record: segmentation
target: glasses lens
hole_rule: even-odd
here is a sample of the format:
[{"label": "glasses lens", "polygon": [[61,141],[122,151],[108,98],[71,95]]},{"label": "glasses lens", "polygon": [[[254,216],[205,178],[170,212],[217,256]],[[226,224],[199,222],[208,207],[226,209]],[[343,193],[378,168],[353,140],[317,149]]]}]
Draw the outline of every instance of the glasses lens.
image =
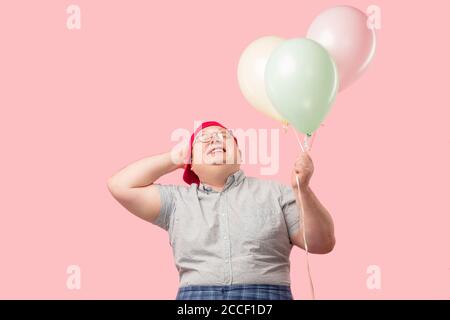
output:
[{"label": "glasses lens", "polygon": [[211,136],[210,134],[203,134],[199,136],[199,141],[204,142],[206,142],[210,140]]},{"label": "glasses lens", "polygon": [[209,132],[201,133],[201,134],[197,136],[196,140],[203,142],[209,142],[214,137],[212,136],[218,135],[222,140],[231,136],[231,132],[229,131],[221,130],[219,131]]}]

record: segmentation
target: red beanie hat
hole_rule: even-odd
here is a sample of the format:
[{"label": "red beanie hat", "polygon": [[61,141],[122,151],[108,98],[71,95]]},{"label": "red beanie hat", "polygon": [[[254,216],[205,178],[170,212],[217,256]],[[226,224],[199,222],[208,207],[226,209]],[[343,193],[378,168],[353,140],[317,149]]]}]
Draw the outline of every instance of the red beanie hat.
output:
[{"label": "red beanie hat", "polygon": [[[227,129],[227,128],[218,122],[214,121],[206,121],[201,124],[194,132],[191,136],[190,140],[190,144],[189,153],[187,159],[191,159],[192,148],[195,137],[198,133],[201,130],[211,126],[218,126]],[[184,168],[183,179],[186,183],[190,184],[195,183],[200,184],[200,181],[198,177],[192,170],[190,161],[188,161]],[[237,140],[235,136],[234,138],[237,145]]]}]

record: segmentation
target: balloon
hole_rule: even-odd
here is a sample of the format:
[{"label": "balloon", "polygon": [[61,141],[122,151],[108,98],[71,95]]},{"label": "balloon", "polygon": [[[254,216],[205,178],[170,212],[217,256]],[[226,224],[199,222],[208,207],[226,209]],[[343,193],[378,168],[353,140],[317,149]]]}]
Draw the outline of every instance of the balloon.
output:
[{"label": "balloon", "polygon": [[309,135],[319,127],[331,108],[338,90],[338,78],[336,65],[326,50],[319,44],[313,40],[302,38],[295,38],[285,41],[274,50],[267,63],[265,74],[265,80],[267,93],[274,106],[283,117],[299,131]]},{"label": "balloon", "polygon": [[264,74],[266,64],[273,50],[285,40],[275,36],[266,36],[253,41],[253,42],[248,45],[241,55],[238,66],[238,82],[242,93],[248,102],[259,111],[272,118],[286,125],[287,121],[278,113],[267,96],[265,87]]},{"label": "balloon", "polygon": [[325,47],[336,63],[339,73],[340,91],[346,88],[360,77],[367,68],[374,55],[376,46],[376,40],[374,28],[367,27],[367,15],[358,9],[348,6],[337,6],[324,11],[317,16],[309,27],[307,34],[307,38],[314,40]]}]

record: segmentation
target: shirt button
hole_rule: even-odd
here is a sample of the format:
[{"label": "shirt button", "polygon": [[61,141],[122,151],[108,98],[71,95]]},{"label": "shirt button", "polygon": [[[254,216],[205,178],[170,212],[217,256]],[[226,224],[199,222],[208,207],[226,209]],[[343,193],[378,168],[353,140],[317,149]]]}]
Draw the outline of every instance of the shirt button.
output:
[{"label": "shirt button", "polygon": [[226,234],[224,237],[225,241],[227,238]]}]

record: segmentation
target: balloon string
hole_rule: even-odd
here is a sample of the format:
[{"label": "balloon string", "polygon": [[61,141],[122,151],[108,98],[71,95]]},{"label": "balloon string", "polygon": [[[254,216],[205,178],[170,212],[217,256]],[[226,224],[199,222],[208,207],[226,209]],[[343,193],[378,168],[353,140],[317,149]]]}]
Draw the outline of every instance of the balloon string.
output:
[{"label": "balloon string", "polygon": [[309,149],[311,149],[314,142],[316,136],[317,130],[312,134],[312,135],[309,147]]},{"label": "balloon string", "polygon": [[288,124],[289,126],[288,122],[282,122],[282,127],[285,134],[286,134],[288,129]]},{"label": "balloon string", "polygon": [[[298,174],[296,174],[296,178],[298,194],[298,198],[300,202],[301,210],[302,227],[303,239],[305,247],[306,257],[307,270],[309,279],[310,290],[311,294],[313,300],[315,300],[315,294],[313,282],[311,274],[310,266],[309,261],[309,257],[308,253],[309,253],[306,235],[306,231],[305,216],[304,211],[303,202],[301,198],[300,187],[300,183]],[[304,149],[301,142],[297,132],[293,129],[294,133],[295,133],[300,146],[304,153]]]},{"label": "balloon string", "polygon": [[302,151],[303,153],[304,151],[304,149],[299,137],[297,132],[293,129],[294,132],[296,136],[298,142]]}]

